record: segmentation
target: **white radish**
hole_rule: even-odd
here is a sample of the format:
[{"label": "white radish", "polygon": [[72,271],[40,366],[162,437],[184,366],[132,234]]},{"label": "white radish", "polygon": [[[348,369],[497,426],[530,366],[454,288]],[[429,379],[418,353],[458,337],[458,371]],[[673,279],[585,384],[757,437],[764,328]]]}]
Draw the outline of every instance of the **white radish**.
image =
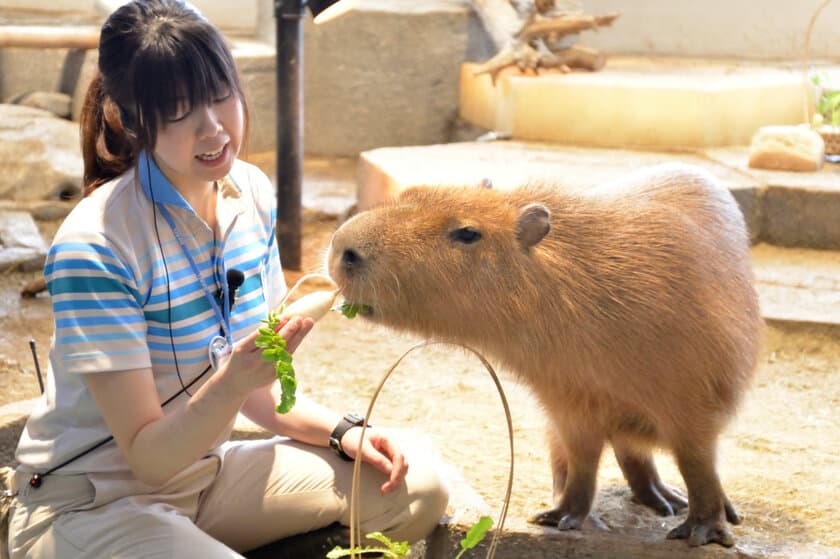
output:
[{"label": "white radish", "polygon": [[317,321],[325,315],[331,308],[338,294],[338,291],[318,291],[303,296],[294,302],[285,307],[280,314],[280,318],[298,316],[311,318],[313,321]]},{"label": "white radish", "polygon": [[[338,294],[338,290],[334,281],[330,278],[321,274],[306,274],[300,278],[286,294],[282,300],[279,315],[280,318],[296,316],[307,317],[315,321],[323,317],[331,308]],[[285,303],[307,279],[318,278],[322,280],[326,280],[337,289],[330,291],[319,291],[311,293],[301,297],[292,303],[287,305]]]}]

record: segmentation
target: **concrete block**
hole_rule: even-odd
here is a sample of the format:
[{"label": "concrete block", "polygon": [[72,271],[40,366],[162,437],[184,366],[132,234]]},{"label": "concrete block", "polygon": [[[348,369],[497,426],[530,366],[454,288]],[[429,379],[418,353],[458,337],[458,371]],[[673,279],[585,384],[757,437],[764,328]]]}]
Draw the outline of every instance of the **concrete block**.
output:
[{"label": "concrete block", "polygon": [[362,153],[359,160],[358,211],[369,209],[411,186],[428,185],[477,185],[488,178],[496,189],[510,189],[532,181],[550,181],[570,187],[585,188],[616,179],[640,167],[672,161],[680,161],[701,166],[717,177],[732,191],[744,214],[752,237],[758,239],[761,212],[759,200],[761,181],[696,153],[671,153],[570,147],[550,144],[505,141],[499,142],[476,142],[402,148],[383,148]]},{"label": "concrete block", "polygon": [[60,83],[63,69],[70,49],[37,49],[8,47],[0,49],[0,99],[5,100],[29,91],[60,91]]},{"label": "concrete block", "polygon": [[739,173],[749,176],[761,185],[760,224],[760,240],[779,246],[837,250],[840,246],[840,222],[837,218],[840,213],[840,164],[826,163],[821,171],[815,172],[793,172],[752,169],[748,167],[748,147],[734,147],[723,149],[706,150],[705,155]]},{"label": "concrete block", "polygon": [[276,65],[275,50],[271,45],[248,39],[237,39],[231,42],[233,54],[239,68],[241,80],[249,106],[249,116],[248,151],[253,153],[274,150],[276,145],[277,114],[276,97]]},{"label": "concrete block", "polygon": [[378,147],[439,143],[448,141],[457,114],[459,65],[466,60],[479,60],[488,55],[484,32],[468,3],[458,0],[376,2],[368,0],[355,3],[353,11],[322,25],[314,25],[308,18],[304,30],[304,88],[305,92],[304,139],[306,153],[316,155],[356,155],[362,151]]},{"label": "concrete block", "polygon": [[768,185],[764,195],[763,208],[764,217],[762,227],[762,239],[771,244],[793,247],[805,247],[834,250],[840,249],[840,190],[840,180],[833,188],[820,190],[810,190],[774,184]]},{"label": "concrete block", "polygon": [[757,129],[768,124],[797,124],[803,121],[803,88],[801,71],[782,67],[742,65],[738,63],[620,57],[611,57],[606,68],[598,72],[572,72],[546,71],[537,76],[508,71],[500,73],[494,86],[486,74],[474,75],[476,65],[467,63],[461,71],[460,116],[477,124],[512,134],[514,139],[595,146],[615,146],[665,150],[748,144]]}]

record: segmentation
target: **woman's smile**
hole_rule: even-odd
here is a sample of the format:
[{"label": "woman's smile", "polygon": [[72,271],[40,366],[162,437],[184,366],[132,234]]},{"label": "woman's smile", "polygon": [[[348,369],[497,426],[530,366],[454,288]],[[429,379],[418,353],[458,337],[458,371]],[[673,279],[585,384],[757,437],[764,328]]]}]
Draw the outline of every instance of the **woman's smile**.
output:
[{"label": "woman's smile", "polygon": [[227,155],[229,151],[229,143],[225,143],[218,151],[212,152],[207,152],[194,156],[202,165],[214,167],[223,163],[227,160]]}]

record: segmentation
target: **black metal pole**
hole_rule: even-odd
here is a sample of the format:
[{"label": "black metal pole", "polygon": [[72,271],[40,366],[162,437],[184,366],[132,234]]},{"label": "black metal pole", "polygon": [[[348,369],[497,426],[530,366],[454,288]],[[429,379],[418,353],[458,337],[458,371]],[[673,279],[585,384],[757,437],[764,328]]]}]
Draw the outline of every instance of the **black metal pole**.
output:
[{"label": "black metal pole", "polygon": [[45,392],[44,384],[35,346],[36,344],[34,338],[31,338],[29,343],[35,367],[37,378],[39,384],[41,395]]},{"label": "black metal pole", "polygon": [[303,158],[303,48],[302,22],[304,15],[305,0],[274,0],[274,10],[276,25],[276,73],[277,125],[276,159],[277,167],[277,198],[278,210],[276,235],[282,263],[285,268],[301,270],[301,201]]}]

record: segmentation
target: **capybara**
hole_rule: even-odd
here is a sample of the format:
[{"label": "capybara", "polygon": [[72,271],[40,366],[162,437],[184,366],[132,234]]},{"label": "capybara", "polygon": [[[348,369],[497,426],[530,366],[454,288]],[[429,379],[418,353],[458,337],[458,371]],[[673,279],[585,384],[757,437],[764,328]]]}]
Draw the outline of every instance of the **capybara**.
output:
[{"label": "capybara", "polygon": [[[688,506],[687,519],[667,535],[699,546],[713,541],[730,547],[734,540],[725,522],[740,522],[723,490],[716,471],[716,441],[737,407],[754,374],[763,326],[751,269],[749,240],[743,217],[731,193],[706,171],[686,164],[667,164],[641,170],[615,182],[588,189],[570,189],[551,184],[531,185],[507,192],[476,188],[410,188],[387,204],[354,216],[335,232],[327,258],[328,271],[347,300],[366,307],[366,318],[399,330],[473,346],[532,388],[548,418],[548,444],[554,482],[555,508],[536,515],[531,521],[564,529],[578,529],[589,516],[596,489],[597,468],[604,444],[609,441],[635,497],[665,516]],[[654,446],[672,451],[687,488],[688,500],[660,480],[652,456]]]}]

